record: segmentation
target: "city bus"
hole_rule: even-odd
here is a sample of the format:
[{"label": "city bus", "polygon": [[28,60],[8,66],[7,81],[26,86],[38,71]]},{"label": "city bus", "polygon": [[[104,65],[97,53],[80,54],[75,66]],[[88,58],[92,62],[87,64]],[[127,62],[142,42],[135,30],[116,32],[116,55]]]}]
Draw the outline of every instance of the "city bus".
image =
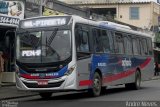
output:
[{"label": "city bus", "polygon": [[99,96],[103,92],[104,92],[107,86],[118,85],[125,84],[126,88],[140,90],[141,81],[148,80],[153,76],[154,72],[154,63],[153,56],[152,43],[150,35],[136,31],[134,31],[129,27],[111,22],[105,21],[96,21],[88,19],[73,15],[66,16],[60,16],[38,17],[21,20],[18,28],[16,34],[16,85],[19,90],[32,91],[37,91],[42,98],[50,98],[53,92],[70,91],[80,91],[85,90],[93,96]]}]

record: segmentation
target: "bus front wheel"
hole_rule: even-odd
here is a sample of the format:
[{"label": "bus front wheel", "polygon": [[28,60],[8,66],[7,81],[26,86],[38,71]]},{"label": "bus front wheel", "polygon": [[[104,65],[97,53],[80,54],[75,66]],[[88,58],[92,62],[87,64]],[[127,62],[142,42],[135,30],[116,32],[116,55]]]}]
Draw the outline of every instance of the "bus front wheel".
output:
[{"label": "bus front wheel", "polygon": [[101,92],[102,82],[100,75],[98,72],[95,72],[93,80],[92,88],[90,90],[89,88],[89,93],[93,96],[95,97],[100,95]]},{"label": "bus front wheel", "polygon": [[51,97],[52,95],[52,93],[50,92],[42,92],[44,93],[39,93],[39,94],[42,98],[47,99]]}]

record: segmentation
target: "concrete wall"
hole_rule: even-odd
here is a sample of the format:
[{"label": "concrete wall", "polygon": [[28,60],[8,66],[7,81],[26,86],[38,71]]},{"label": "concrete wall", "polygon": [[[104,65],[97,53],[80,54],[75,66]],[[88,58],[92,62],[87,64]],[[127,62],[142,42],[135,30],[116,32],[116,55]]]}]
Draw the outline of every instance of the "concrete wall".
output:
[{"label": "concrete wall", "polygon": [[152,24],[155,25],[159,25],[158,18],[160,15],[160,4],[154,3],[152,3],[151,6],[152,14],[151,12],[152,18]]}]

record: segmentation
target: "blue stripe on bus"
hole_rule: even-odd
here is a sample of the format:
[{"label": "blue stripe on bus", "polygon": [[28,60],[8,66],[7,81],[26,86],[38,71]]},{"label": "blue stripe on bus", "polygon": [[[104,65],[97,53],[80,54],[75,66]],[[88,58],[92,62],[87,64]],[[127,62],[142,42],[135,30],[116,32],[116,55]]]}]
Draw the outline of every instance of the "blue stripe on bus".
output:
[{"label": "blue stripe on bus", "polygon": [[37,71],[37,72],[32,73],[28,73],[25,71],[21,69],[19,71],[20,75],[25,78],[30,79],[45,79],[58,78],[64,76],[68,69],[68,66],[63,67],[61,70],[55,72],[55,71],[48,73],[42,73]]}]

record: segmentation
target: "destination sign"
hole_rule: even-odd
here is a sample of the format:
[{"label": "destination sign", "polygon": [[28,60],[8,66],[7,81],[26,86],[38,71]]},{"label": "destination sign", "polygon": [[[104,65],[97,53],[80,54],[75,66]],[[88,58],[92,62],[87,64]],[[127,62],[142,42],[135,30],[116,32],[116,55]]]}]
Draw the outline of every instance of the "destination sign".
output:
[{"label": "destination sign", "polygon": [[66,17],[51,17],[47,18],[37,18],[33,19],[25,20],[20,23],[20,27],[23,28],[32,28],[43,27],[58,26],[66,25],[68,23],[69,19]]}]

